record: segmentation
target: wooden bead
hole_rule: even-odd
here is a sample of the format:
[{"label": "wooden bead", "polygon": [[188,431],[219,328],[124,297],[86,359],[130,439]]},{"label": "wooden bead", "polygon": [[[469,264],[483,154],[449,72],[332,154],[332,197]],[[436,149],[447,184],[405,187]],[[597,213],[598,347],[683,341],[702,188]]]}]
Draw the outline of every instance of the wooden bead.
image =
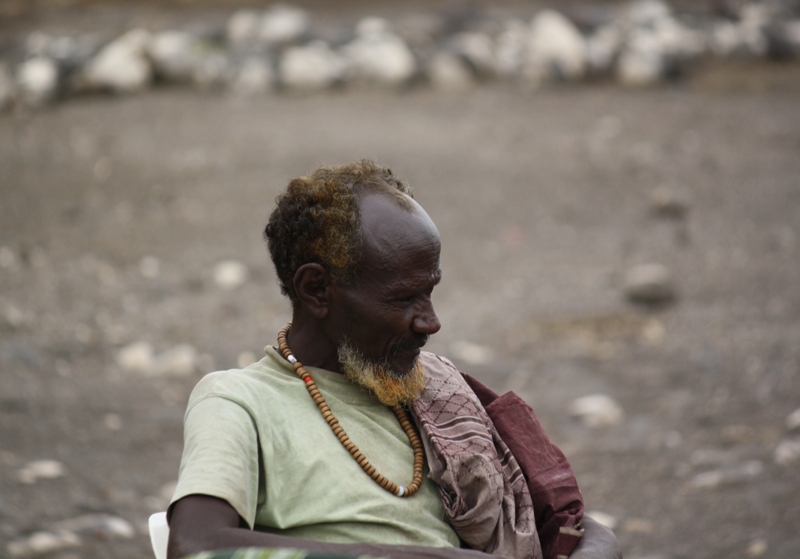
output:
[{"label": "wooden bead", "polygon": [[[297,375],[303,380],[310,396],[318,407],[323,417],[346,450],[350,453],[364,471],[368,475],[384,489],[396,495],[400,487],[380,474],[349,438],[333,414],[313,379],[301,363],[295,359],[288,359],[293,355],[287,341],[288,334],[291,328],[290,322],[279,331],[278,342],[279,351],[288,362],[294,360],[292,366]],[[424,448],[417,434],[413,423],[402,406],[394,406],[393,411],[402,429],[408,438],[414,453],[413,479],[411,484],[405,488],[402,497],[409,497],[416,493],[421,485],[424,466]]]}]

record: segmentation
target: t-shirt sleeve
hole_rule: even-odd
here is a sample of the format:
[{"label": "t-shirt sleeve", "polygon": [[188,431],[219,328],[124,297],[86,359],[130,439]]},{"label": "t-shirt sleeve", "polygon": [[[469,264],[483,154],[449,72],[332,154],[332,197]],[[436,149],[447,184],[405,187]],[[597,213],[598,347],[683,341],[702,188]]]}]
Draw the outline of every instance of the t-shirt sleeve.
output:
[{"label": "t-shirt sleeve", "polygon": [[252,529],[255,521],[258,496],[259,469],[257,432],[251,416],[242,405],[224,396],[210,395],[191,403],[186,413],[184,427],[184,448],[182,456],[178,482],[170,507],[181,498],[194,494],[210,495],[227,501]]}]

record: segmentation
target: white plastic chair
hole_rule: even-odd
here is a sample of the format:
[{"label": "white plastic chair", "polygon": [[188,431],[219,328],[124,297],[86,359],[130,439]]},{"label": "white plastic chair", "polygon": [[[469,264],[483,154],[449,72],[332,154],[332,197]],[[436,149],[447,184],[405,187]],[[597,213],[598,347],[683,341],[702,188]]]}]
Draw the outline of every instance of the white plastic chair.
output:
[{"label": "white plastic chair", "polygon": [[148,522],[149,532],[152,546],[156,559],[167,559],[167,547],[169,535],[169,527],[166,516],[166,512],[159,512],[151,515]]}]

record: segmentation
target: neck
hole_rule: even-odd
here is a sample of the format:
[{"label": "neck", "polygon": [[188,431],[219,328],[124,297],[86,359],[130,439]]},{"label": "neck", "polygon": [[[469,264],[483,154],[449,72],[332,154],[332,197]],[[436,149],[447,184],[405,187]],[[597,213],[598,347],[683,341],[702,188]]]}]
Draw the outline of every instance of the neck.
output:
[{"label": "neck", "polygon": [[306,319],[297,312],[293,312],[292,327],[288,335],[288,344],[296,358],[306,366],[319,368],[338,373],[342,373],[338,358],[338,348],[335,341],[329,340],[320,321]]}]

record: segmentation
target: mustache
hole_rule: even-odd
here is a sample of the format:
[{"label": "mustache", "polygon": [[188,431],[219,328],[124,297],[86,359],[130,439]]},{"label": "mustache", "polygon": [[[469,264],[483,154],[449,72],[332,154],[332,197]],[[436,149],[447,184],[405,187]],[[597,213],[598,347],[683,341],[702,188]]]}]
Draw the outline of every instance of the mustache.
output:
[{"label": "mustache", "polygon": [[414,336],[400,341],[393,346],[392,351],[392,355],[405,351],[411,351],[420,349],[426,345],[429,339],[429,335],[425,334],[415,334]]}]

